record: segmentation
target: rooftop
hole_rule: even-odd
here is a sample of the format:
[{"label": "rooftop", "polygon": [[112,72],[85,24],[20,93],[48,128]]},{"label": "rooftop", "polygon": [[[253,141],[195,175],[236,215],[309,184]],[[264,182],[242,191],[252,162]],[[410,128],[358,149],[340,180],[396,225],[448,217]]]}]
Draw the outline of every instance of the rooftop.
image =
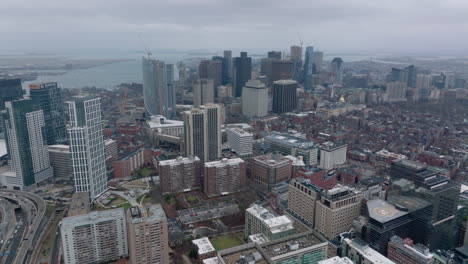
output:
[{"label": "rooftop", "polygon": [[345,238],[344,241],[353,248],[361,255],[372,263],[375,264],[396,264],[378,252],[371,248],[368,244],[363,241],[359,239],[353,239]]},{"label": "rooftop", "polygon": [[123,208],[118,208],[114,209],[101,211],[94,211],[84,214],[74,216],[70,216],[63,218],[62,223],[62,228],[64,230],[73,228],[77,226],[81,226],[91,224],[112,220],[121,219],[125,219],[125,213]]},{"label": "rooftop", "polygon": [[247,211],[254,216],[261,220],[269,227],[271,232],[274,233],[282,232],[284,231],[293,229],[293,223],[291,219],[290,219],[286,216],[278,216],[272,213],[263,207],[259,205],[256,204],[246,210]]},{"label": "rooftop", "polygon": [[159,161],[159,165],[162,166],[169,166],[181,164],[186,163],[191,163],[196,161],[200,161],[200,159],[199,158],[195,156],[183,157],[180,156],[175,159]]},{"label": "rooftop", "polygon": [[286,133],[272,132],[272,133],[266,136],[265,139],[267,141],[273,142],[290,147],[298,148],[303,149],[317,148],[319,146],[314,142],[309,140],[298,136],[296,134]]},{"label": "rooftop", "polygon": [[132,223],[146,222],[150,222],[158,220],[162,220],[166,219],[166,215],[161,205],[159,204],[153,204],[146,206],[134,207],[130,208],[130,213],[132,217]]},{"label": "rooftop", "polygon": [[161,115],[153,115],[155,116],[151,116],[151,120],[147,120],[146,122],[149,127],[152,128],[162,128],[166,127],[183,126],[183,121],[173,120],[168,119]]},{"label": "rooftop", "polygon": [[297,81],[292,80],[290,79],[286,80],[282,80],[274,81],[273,84],[284,85],[297,84]]},{"label": "rooftop", "polygon": [[202,263],[205,264],[216,264],[220,263],[218,257],[214,257],[210,258],[204,259]]},{"label": "rooftop", "polygon": [[348,258],[346,257],[341,258],[337,256],[324,260],[320,261],[319,260],[318,264],[353,264],[355,263]]},{"label": "rooftop", "polygon": [[328,243],[326,240],[321,238],[314,233],[314,231],[310,231],[308,232],[302,233],[290,236],[273,241],[260,245],[260,246],[264,251],[266,255],[273,259],[275,257],[287,254],[291,252],[311,247],[319,246],[323,246],[327,247]]},{"label": "rooftop", "polygon": [[198,254],[200,255],[208,253],[215,251],[215,249],[207,237],[203,237],[203,238],[192,240],[192,243],[196,245],[198,249]]},{"label": "rooftop", "polygon": [[234,158],[230,159],[224,158],[223,159],[218,161],[207,162],[203,165],[206,167],[221,167],[225,165],[234,165],[239,164],[245,162],[240,158]]},{"label": "rooftop", "polygon": [[371,200],[367,201],[368,210],[369,214],[370,217],[380,222],[381,223],[385,223],[398,218],[404,216],[408,214],[408,212],[401,211],[399,210],[393,205],[385,201],[378,199],[374,199],[376,200]]}]

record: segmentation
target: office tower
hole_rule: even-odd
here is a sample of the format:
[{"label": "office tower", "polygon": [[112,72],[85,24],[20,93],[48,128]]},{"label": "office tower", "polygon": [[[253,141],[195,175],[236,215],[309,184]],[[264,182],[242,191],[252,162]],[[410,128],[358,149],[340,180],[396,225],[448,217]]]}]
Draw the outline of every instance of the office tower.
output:
[{"label": "office tower", "polygon": [[302,47],[300,46],[291,46],[290,49],[292,65],[292,79],[298,81],[300,81],[302,77],[301,78],[302,58]]},{"label": "office tower", "polygon": [[288,236],[292,234],[294,230],[293,223],[287,216],[278,216],[270,212],[266,209],[259,205],[255,204],[246,210],[245,211],[245,239],[253,235],[262,234],[266,239],[270,241],[282,238]]},{"label": "office tower", "polygon": [[91,200],[94,200],[108,189],[107,182],[105,159],[105,147],[103,137],[103,125],[100,99],[92,96],[75,97],[73,101],[67,102],[70,124],[68,129],[75,187],[75,192],[89,192]]},{"label": "office tower", "polygon": [[46,135],[48,145],[63,144],[67,142],[67,138],[65,120],[64,104],[63,100],[62,89],[58,87],[56,82],[46,82],[48,83],[32,84],[29,85],[30,93],[30,97],[35,104],[38,104],[43,111],[44,115]]},{"label": "office tower", "polygon": [[387,101],[390,102],[397,102],[406,101],[406,97],[407,85],[405,82],[389,82],[391,83],[387,83],[386,88]]},{"label": "office tower", "polygon": [[160,204],[153,204],[148,206],[132,207],[127,211],[127,218],[128,230],[130,263],[136,264],[169,263],[169,258],[168,231],[167,219],[164,211]]},{"label": "office tower", "polygon": [[235,128],[228,128],[226,129],[227,133],[227,143],[231,149],[239,155],[242,156],[247,156],[252,155],[253,151],[253,134],[249,133],[242,129],[233,127]]},{"label": "office tower", "polygon": [[455,77],[453,73],[446,73],[445,78],[444,88],[447,89],[453,89],[454,87],[454,85]]},{"label": "office tower", "polygon": [[[199,65],[199,77],[202,79],[212,79],[214,84],[214,87],[216,87],[222,84],[222,78],[223,68],[222,61],[218,60],[202,60]],[[213,89],[214,92],[214,88]]]},{"label": "office tower", "polygon": [[343,241],[344,246],[342,254],[347,257],[352,261],[357,264],[397,264],[387,258],[383,255],[373,249],[365,242],[359,239],[355,238],[353,239],[345,238]]},{"label": "office tower", "polygon": [[434,264],[434,257],[430,252],[428,248],[421,244],[413,244],[413,241],[409,238],[402,239],[401,237],[397,236],[392,236],[388,244],[387,254],[387,258],[397,263],[420,264]]},{"label": "office tower", "polygon": [[330,142],[326,142],[321,145],[320,146],[320,163],[319,167],[328,170],[334,168],[346,162],[347,145],[345,144],[341,144]]},{"label": "office tower", "polygon": [[5,110],[5,102],[10,101],[12,101],[20,99],[23,97],[23,92],[22,88],[21,81],[20,79],[0,79],[0,110]]},{"label": "office tower", "polygon": [[412,221],[408,212],[404,210],[400,210],[400,208],[380,199],[375,199],[373,200],[367,201],[367,206],[369,218],[369,221],[367,225],[367,240],[370,246],[382,254],[386,254],[388,242],[393,235],[406,236],[411,233],[411,223]]},{"label": "office tower", "polygon": [[173,65],[165,63],[161,61],[143,57],[142,59],[143,77],[143,93],[145,110],[148,115],[162,115],[171,118],[175,113],[175,89],[173,84],[174,80]]},{"label": "office tower", "polygon": [[166,81],[164,93],[164,103],[165,107],[163,109],[166,114],[167,112],[167,117],[172,118],[175,116],[176,112],[176,88],[174,84],[174,65],[172,64],[166,64]]},{"label": "office tower", "polygon": [[314,51],[313,57],[314,59],[314,66],[313,73],[317,73],[321,72],[321,70],[323,62],[323,52],[319,51]]},{"label": "office tower", "polygon": [[232,83],[233,77],[233,64],[232,55],[232,51],[228,50],[224,50],[226,51],[223,51],[223,56],[226,62],[226,68],[228,79],[226,83],[224,84]]},{"label": "office tower", "polygon": [[217,87],[217,94],[218,98],[232,97],[232,86],[229,85],[227,86],[222,85]]},{"label": "office tower", "polygon": [[213,79],[198,79],[193,82],[193,86],[192,87],[194,102],[194,106],[198,106],[210,103],[214,103],[214,92],[215,88]]},{"label": "office tower", "polygon": [[319,187],[315,185],[313,185],[309,179],[305,179],[301,177],[297,177],[292,179],[289,184],[288,199],[288,210],[296,217],[302,221],[306,223],[311,227],[314,227],[315,219],[315,211],[316,203],[320,198],[320,194],[323,190]]},{"label": "office tower", "polygon": [[269,86],[271,82],[272,72],[272,66],[274,59],[270,58],[262,58],[260,64],[260,72],[261,76],[265,76],[266,78],[267,83]]},{"label": "office tower", "polygon": [[406,75],[405,76],[405,71],[402,69],[397,68],[393,68],[391,69],[390,80],[392,82],[407,82]]},{"label": "office tower", "polygon": [[296,95],[297,91],[297,82],[292,80],[278,80],[273,83],[272,96],[273,94],[273,109],[272,109],[274,113],[280,113],[291,112],[297,109],[297,99]]},{"label": "office tower", "polygon": [[48,147],[49,156],[50,160],[50,164],[53,169],[54,179],[61,179],[68,180],[72,179],[73,175],[72,164],[71,157],[70,146],[66,145],[52,145]]},{"label": "office tower", "polygon": [[242,111],[243,115],[250,117],[262,117],[268,115],[268,88],[263,83],[258,80],[251,80],[246,83],[243,89],[242,96]]},{"label": "office tower", "polygon": [[226,193],[232,193],[238,191],[245,186],[246,180],[246,164],[242,159],[238,158],[228,159],[225,158],[219,161],[206,162],[204,165],[204,193],[208,196],[213,196],[220,195]]},{"label": "office tower", "polygon": [[318,156],[318,145],[315,143],[302,137],[300,137],[294,134],[273,132],[264,138],[265,143],[269,144],[271,152],[277,151],[284,155],[302,156],[306,166],[315,165],[317,164]]},{"label": "office tower", "polygon": [[312,91],[313,89],[313,85],[312,81],[313,75],[313,69],[314,59],[313,55],[314,51],[312,46],[307,46],[309,47],[306,47],[305,55],[305,59],[303,69],[303,76],[304,90],[307,91]]},{"label": "office tower", "polygon": [[60,230],[63,250],[63,257],[66,264],[99,263],[114,261],[128,256],[128,249],[127,232],[125,212],[122,208],[102,211],[95,211],[85,214],[66,217],[62,219]]},{"label": "office tower", "polygon": [[221,130],[222,118],[221,114],[222,109],[220,105],[212,104],[207,104],[182,113],[184,124],[184,136],[185,150],[186,154],[198,157],[203,162],[219,159],[221,156],[221,141],[222,135]]},{"label": "office tower", "polygon": [[269,58],[279,60],[283,59],[282,58],[282,53],[279,51],[270,51],[267,53],[268,57]]},{"label": "office tower", "polygon": [[417,71],[415,66],[414,65],[410,65],[410,66],[404,68],[405,75],[407,86],[410,87],[415,88],[416,86]]},{"label": "office tower", "polygon": [[292,79],[292,62],[289,60],[273,60],[271,66],[271,77],[270,81],[273,82],[280,80]]},{"label": "office tower", "polygon": [[331,69],[334,75],[334,83],[338,84],[342,84],[343,74],[343,62],[342,58],[338,57],[334,57],[331,63]]},{"label": "office tower", "polygon": [[317,230],[327,238],[332,239],[342,233],[347,232],[352,228],[352,222],[359,217],[361,209],[362,193],[351,187],[337,185],[335,188],[322,192],[321,200],[316,202],[315,221],[315,229]]},{"label": "office tower", "polygon": [[419,89],[427,89],[431,88],[432,84],[431,77],[431,75],[419,74],[416,77],[416,88]]},{"label": "office tower", "polygon": [[429,233],[428,244],[431,249],[437,248],[442,249],[447,249],[453,246],[454,242],[453,233],[457,208],[459,199],[460,185],[453,182],[443,176],[437,171],[429,168],[424,164],[412,161],[404,160],[392,162],[390,174],[392,181],[393,188],[400,191],[404,196],[416,197],[420,198],[432,204],[433,206],[431,221],[433,229]]},{"label": "office tower", "polygon": [[186,158],[181,157],[177,157],[176,159],[160,161],[159,166],[161,186],[161,191],[163,194],[170,193],[174,193],[183,192],[188,190],[199,189],[201,188],[201,175],[202,165],[200,160],[198,157],[190,156]]},{"label": "office tower", "polygon": [[251,159],[251,174],[258,189],[264,192],[269,193],[274,186],[279,183],[291,179],[292,164],[291,160],[278,153],[270,154],[255,157]]},{"label": "office tower", "polygon": [[[213,56],[212,59],[213,60],[221,62],[222,69],[221,70],[221,83],[215,86],[217,87],[220,85],[227,85],[229,82],[229,72],[228,65],[226,59],[226,58],[219,56]],[[216,92],[215,95],[217,96]],[[212,76],[211,78],[213,78]]]},{"label": "office tower", "polygon": [[245,85],[247,81],[251,79],[252,64],[252,60],[251,57],[247,57],[247,52],[241,52],[239,57],[235,57],[233,60],[233,83],[234,93],[235,97],[241,97],[242,95],[242,89]]},{"label": "office tower", "polygon": [[2,113],[4,124],[8,155],[9,171],[5,172],[1,174],[1,185],[9,189],[22,190],[28,190],[35,186],[36,184],[53,176],[53,170],[50,164],[49,156],[46,139],[45,130],[45,124],[43,112],[40,108],[29,99],[18,100],[5,102],[6,111]]}]

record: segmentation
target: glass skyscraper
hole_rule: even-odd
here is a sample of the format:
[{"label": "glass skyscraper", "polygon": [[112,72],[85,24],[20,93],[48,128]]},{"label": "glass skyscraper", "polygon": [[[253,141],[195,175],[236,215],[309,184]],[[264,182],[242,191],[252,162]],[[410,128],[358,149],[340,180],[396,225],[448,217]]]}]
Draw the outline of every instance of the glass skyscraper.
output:
[{"label": "glass skyscraper", "polygon": [[304,80],[304,87],[305,91],[312,91],[313,89],[313,79],[312,81],[313,75],[313,70],[314,60],[313,53],[314,55],[314,50],[312,46],[307,46],[306,48],[305,55],[305,59],[303,72]]},{"label": "glass skyscraper", "polygon": [[48,145],[63,144],[67,142],[67,138],[65,121],[64,104],[63,100],[62,89],[58,87],[56,82],[47,82],[49,83],[33,84],[29,85],[30,91],[30,96],[34,103],[38,105],[43,110],[46,126],[45,126],[47,142]]},{"label": "glass skyscraper", "polygon": [[142,57],[143,79],[143,91],[145,111],[149,116],[154,115],[162,115],[172,119],[175,113],[175,94],[173,64],[166,64],[162,61],[156,60],[150,58]]}]

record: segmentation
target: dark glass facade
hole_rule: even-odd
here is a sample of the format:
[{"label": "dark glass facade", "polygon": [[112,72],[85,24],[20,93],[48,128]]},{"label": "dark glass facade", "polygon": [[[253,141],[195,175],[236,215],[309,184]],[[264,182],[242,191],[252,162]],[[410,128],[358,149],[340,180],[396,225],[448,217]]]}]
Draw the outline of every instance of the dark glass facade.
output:
[{"label": "dark glass facade", "polygon": [[35,84],[30,85],[30,96],[33,102],[38,105],[43,110],[46,127],[46,136],[48,145],[63,144],[67,142],[67,137],[65,121],[64,105],[62,91],[55,82]]},{"label": "dark glass facade", "polygon": [[241,52],[241,56],[233,59],[234,77],[233,75],[234,83],[233,87],[234,89],[234,96],[237,97],[241,97],[242,95],[242,90],[245,85],[247,81],[251,79],[252,64],[252,60],[251,57],[247,57],[247,52]]}]

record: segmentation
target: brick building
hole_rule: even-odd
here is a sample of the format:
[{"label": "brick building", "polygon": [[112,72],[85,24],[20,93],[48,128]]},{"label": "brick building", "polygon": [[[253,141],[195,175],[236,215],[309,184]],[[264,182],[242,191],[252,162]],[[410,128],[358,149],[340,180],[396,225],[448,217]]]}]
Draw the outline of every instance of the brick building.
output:
[{"label": "brick building", "polygon": [[112,165],[114,169],[114,178],[123,178],[131,176],[132,173],[149,164],[153,164],[153,158],[155,154],[152,149],[146,149],[142,148],[133,152],[124,158],[117,161],[112,161]]},{"label": "brick building", "polygon": [[225,193],[230,193],[239,191],[246,183],[246,164],[242,159],[238,158],[228,159],[224,158],[220,161],[206,162],[204,165],[204,191],[207,196],[214,196]]}]

